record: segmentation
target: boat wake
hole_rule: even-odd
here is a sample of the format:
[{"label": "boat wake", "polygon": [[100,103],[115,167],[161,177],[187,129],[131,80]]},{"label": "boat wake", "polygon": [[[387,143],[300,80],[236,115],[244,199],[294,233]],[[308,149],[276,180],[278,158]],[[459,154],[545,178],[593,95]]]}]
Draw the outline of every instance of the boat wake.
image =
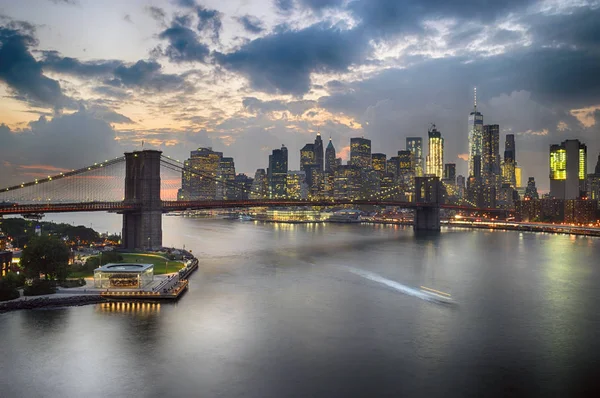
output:
[{"label": "boat wake", "polygon": [[423,300],[444,304],[455,304],[455,301],[451,298],[449,294],[421,286],[419,289],[404,285],[395,281],[386,278],[380,275],[368,271],[346,266],[342,266],[341,268],[349,272],[367,279],[381,284],[400,292]]}]

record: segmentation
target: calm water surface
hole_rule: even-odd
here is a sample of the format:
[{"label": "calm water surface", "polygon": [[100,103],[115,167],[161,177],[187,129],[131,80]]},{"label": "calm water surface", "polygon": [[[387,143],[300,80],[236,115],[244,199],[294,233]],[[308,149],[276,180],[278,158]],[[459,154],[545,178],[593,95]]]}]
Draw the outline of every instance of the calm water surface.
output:
[{"label": "calm water surface", "polygon": [[[176,304],[126,306],[100,305],[49,310],[21,311],[0,315],[0,395],[4,397],[202,397],[499,396],[600,396],[600,260],[600,239],[544,234],[459,230],[445,231],[439,236],[415,237],[410,229],[392,226],[258,224],[253,222],[164,217],[164,245],[185,246],[200,258],[201,269],[192,276],[189,292]],[[458,305],[450,306],[429,302],[358,274],[361,270],[412,289],[422,285],[451,293]],[[92,225],[100,231],[118,231],[121,221],[116,215],[92,214],[88,215],[57,215],[47,219]]]}]

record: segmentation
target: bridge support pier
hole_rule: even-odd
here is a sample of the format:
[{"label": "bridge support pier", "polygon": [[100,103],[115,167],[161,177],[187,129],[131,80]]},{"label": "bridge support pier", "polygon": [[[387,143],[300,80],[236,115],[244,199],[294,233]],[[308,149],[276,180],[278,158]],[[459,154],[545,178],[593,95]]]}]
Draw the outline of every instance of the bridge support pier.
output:
[{"label": "bridge support pier", "polygon": [[436,206],[437,207],[418,207],[415,209],[414,222],[413,227],[415,231],[440,231],[440,208]]},{"label": "bridge support pier", "polygon": [[131,249],[157,249],[162,247],[162,204],[160,196],[161,183],[160,176],[160,167],[161,151],[150,150],[125,153],[126,165],[125,188],[125,196],[124,203],[138,206],[135,210],[125,211],[123,215],[123,222],[122,243],[124,248]]},{"label": "bridge support pier", "polygon": [[413,227],[414,231],[425,231],[440,232],[440,207],[439,205],[441,197],[441,183],[438,177],[432,176],[415,177],[415,196],[417,204],[422,203],[424,206],[417,206],[415,210]]}]

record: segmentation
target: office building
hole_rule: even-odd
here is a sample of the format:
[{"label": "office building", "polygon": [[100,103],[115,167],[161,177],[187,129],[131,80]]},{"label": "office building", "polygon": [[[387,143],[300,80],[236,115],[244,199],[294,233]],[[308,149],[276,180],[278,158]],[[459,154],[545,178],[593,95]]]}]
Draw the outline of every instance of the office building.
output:
[{"label": "office building", "polygon": [[535,181],[534,177],[529,177],[527,186],[525,192],[524,196],[524,200],[526,200],[539,199],[539,195],[537,190]]},{"label": "office building", "polygon": [[429,140],[426,170],[427,175],[433,175],[441,179],[443,176],[443,164],[444,140],[441,135],[441,132],[437,130],[435,124],[428,130],[428,136]]},{"label": "office building", "polygon": [[587,181],[587,198],[593,200],[600,200],[600,153],[596,164],[595,169],[593,174],[588,174]]},{"label": "office building", "polygon": [[306,182],[306,175],[304,171],[288,171],[287,178],[287,198],[295,200],[307,199],[309,190],[308,186]]},{"label": "office building", "polygon": [[515,184],[517,188],[522,187],[522,169],[520,166],[516,165],[515,166]]},{"label": "office building", "polygon": [[334,179],[334,191],[333,195],[335,199],[357,199],[360,197],[361,189],[361,167],[353,165],[341,165],[336,168]]},{"label": "office building", "polygon": [[453,185],[456,181],[456,164],[454,163],[446,163],[444,166],[443,181],[451,182]]},{"label": "office building", "polygon": [[368,168],[372,168],[371,147],[371,140],[363,138],[351,138],[350,151],[350,159],[349,164],[364,169]]},{"label": "office building", "polygon": [[474,107],[468,118],[468,133],[469,155],[469,166],[468,168],[469,176],[480,177],[481,175],[482,157],[483,135],[483,115],[477,111],[476,88],[474,90]]},{"label": "office building", "polygon": [[287,182],[288,160],[288,150],[283,144],[281,148],[273,150],[271,155],[269,155],[269,167],[267,172],[269,184],[269,195],[271,199],[280,198],[285,198],[287,194]]},{"label": "office building", "polygon": [[197,150],[191,151],[189,159],[185,160],[184,165],[184,169],[182,172],[182,187],[178,192],[178,200],[215,200],[217,192],[217,176],[219,167],[223,153],[212,151],[212,148],[198,148]]},{"label": "office building", "polygon": [[313,143],[307,143],[300,151],[300,171],[306,171],[307,166],[315,165],[317,164],[315,151]]},{"label": "office building", "polygon": [[325,172],[327,173],[331,173],[335,170],[336,166],[336,151],[332,143],[331,137],[325,151]]},{"label": "office building", "polygon": [[567,140],[558,145],[550,145],[550,196],[557,199],[577,199],[582,196],[585,196],[586,189],[587,167],[587,146],[578,140]]},{"label": "office building", "polygon": [[320,172],[323,172],[324,168],[324,148],[323,143],[320,132],[318,132],[314,142],[315,163],[316,163]]},{"label": "office building", "polygon": [[387,171],[387,158],[385,154],[381,153],[375,153],[373,154],[372,155],[372,166],[373,170],[377,171],[380,176],[382,179],[384,175]]},{"label": "office building", "polygon": [[269,197],[269,187],[267,174],[264,169],[256,169],[255,176],[251,186],[251,190],[250,194],[249,199],[264,199]]},{"label": "office building", "polygon": [[415,176],[424,176],[424,168],[423,145],[423,141],[421,137],[406,137],[406,149],[410,151],[413,157],[413,161]]},{"label": "office building", "polygon": [[241,173],[236,175],[234,182],[235,184],[235,199],[240,200],[246,200],[250,199],[250,194],[252,191],[253,179],[245,174]]},{"label": "office building", "polygon": [[516,150],[515,143],[514,134],[507,134],[505,141],[505,146],[503,166],[502,172],[503,178],[503,182],[508,184],[514,188],[517,188],[516,181],[516,173],[515,169],[516,165]]},{"label": "office building", "polygon": [[217,170],[216,200],[226,200],[235,199],[237,194],[235,187],[235,179],[236,177],[234,161],[233,157],[222,157],[219,162],[219,166]]}]

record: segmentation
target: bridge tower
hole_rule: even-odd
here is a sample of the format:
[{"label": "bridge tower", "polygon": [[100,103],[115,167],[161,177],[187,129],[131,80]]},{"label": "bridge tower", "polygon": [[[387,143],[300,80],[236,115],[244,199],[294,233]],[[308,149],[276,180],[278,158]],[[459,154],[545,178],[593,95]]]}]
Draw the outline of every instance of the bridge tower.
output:
[{"label": "bridge tower", "polygon": [[125,153],[126,166],[124,203],[136,205],[137,209],[123,211],[123,227],[122,236],[124,249],[156,249],[162,247],[162,206],[160,194],[161,187],[160,170],[160,161],[162,152],[157,150],[145,150]]},{"label": "bridge tower", "polygon": [[[442,194],[441,189],[441,183],[439,178],[435,176],[427,176],[423,177],[415,177],[415,189],[417,206],[415,210],[413,227],[415,231],[440,231],[440,202]],[[418,206],[421,202],[422,206]]]}]

